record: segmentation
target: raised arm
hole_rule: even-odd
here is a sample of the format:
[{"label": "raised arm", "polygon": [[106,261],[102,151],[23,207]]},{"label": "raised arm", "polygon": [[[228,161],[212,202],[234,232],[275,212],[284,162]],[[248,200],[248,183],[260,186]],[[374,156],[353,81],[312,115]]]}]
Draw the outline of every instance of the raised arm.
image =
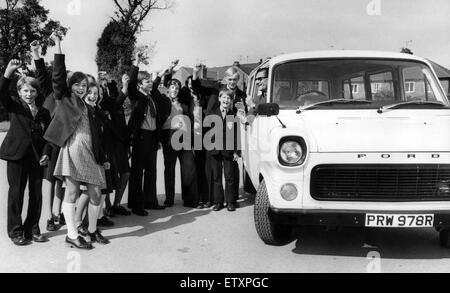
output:
[{"label": "raised arm", "polygon": [[33,57],[37,74],[37,79],[41,88],[41,92],[44,97],[48,96],[53,92],[51,79],[46,69],[44,60],[40,55],[39,50],[40,52],[40,46],[38,42],[34,40],[31,44],[31,50]]},{"label": "raised arm", "polygon": [[13,100],[9,92],[9,88],[11,81],[12,78],[17,69],[20,68],[21,64],[20,60],[14,59],[8,63],[8,64],[3,77],[1,78],[0,83],[0,101],[7,110],[9,112],[11,111],[11,107],[13,103]]},{"label": "raised arm", "polygon": [[132,100],[137,100],[138,98],[138,76],[139,70],[140,58],[138,54],[137,54],[134,61],[132,66],[128,75],[129,77],[128,88],[127,93],[128,91],[128,97]]},{"label": "raised arm", "polygon": [[122,107],[125,100],[128,96],[128,92],[130,77],[126,74],[125,73],[122,77],[122,88],[118,93],[118,95],[116,99],[116,103],[118,107]]},{"label": "raised arm", "polygon": [[62,52],[61,47],[61,40],[57,33],[53,33],[51,37],[55,41],[57,48],[57,52],[55,55],[52,77],[52,83],[54,95],[55,99],[59,100],[66,96],[69,92],[67,84],[67,74],[65,62],[65,56]]}]

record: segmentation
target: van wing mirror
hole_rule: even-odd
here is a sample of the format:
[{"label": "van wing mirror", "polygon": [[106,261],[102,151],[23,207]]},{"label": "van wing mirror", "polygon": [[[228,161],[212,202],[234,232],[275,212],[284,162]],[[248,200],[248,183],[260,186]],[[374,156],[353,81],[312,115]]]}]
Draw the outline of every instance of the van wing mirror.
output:
[{"label": "van wing mirror", "polygon": [[279,113],[279,105],[275,103],[262,103],[264,104],[259,104],[257,108],[257,114],[259,115],[271,117],[269,116],[277,116]]}]

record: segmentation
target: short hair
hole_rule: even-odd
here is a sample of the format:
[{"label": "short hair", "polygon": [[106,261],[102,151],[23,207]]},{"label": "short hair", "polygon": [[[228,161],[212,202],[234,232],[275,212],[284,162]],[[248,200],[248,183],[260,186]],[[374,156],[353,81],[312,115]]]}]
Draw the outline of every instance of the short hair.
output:
[{"label": "short hair", "polygon": [[227,78],[236,74],[238,75],[238,78],[240,78],[240,74],[236,66],[233,66],[229,68],[225,71],[225,78]]},{"label": "short hair", "polygon": [[140,84],[141,84],[143,80],[150,80],[151,78],[151,74],[145,71],[139,71],[137,79],[139,85]]},{"label": "short hair", "polygon": [[19,79],[17,83],[17,90],[19,91],[24,87],[22,86],[27,85],[33,88],[39,93],[40,93],[40,85],[37,79],[32,77],[26,76],[24,76]]},{"label": "short hair", "polygon": [[97,83],[96,79],[93,75],[87,74],[86,75],[88,79],[88,81],[91,85],[91,83]]},{"label": "short hair", "polygon": [[180,81],[177,79],[171,79],[168,84],[168,88],[169,87],[172,85],[177,85],[179,88],[180,90],[182,86]]},{"label": "short hair", "polygon": [[220,90],[219,94],[219,98],[224,95],[226,95],[230,97],[234,100],[235,98],[235,94],[233,90],[227,89],[224,89]]}]

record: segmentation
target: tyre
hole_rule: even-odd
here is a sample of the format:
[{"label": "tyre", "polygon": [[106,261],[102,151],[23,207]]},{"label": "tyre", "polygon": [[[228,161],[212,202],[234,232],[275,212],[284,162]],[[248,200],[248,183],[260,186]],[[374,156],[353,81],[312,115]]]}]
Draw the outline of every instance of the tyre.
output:
[{"label": "tyre", "polygon": [[270,205],[266,185],[264,179],[260,185],[257,192],[255,201],[254,210],[254,220],[256,229],[259,236],[264,243],[270,245],[282,245],[286,244],[290,242],[292,238],[292,226],[288,225],[277,224],[272,222],[269,217],[269,211]]},{"label": "tyre", "polygon": [[257,192],[246,170],[244,168],[244,187],[244,191],[247,193],[252,194],[256,194]]},{"label": "tyre", "polygon": [[446,248],[450,248],[450,238],[449,240],[450,232],[449,234],[450,230],[448,229],[442,229],[439,233],[439,238],[441,246]]}]

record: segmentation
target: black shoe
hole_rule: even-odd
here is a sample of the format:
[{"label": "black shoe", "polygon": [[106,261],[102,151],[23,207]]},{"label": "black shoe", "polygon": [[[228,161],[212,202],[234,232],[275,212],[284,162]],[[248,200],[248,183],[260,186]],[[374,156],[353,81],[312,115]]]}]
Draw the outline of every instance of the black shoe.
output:
[{"label": "black shoe", "polygon": [[131,212],[124,208],[124,207],[120,205],[118,206],[113,206],[112,209],[114,213],[118,215],[127,216],[131,215]]},{"label": "black shoe", "polygon": [[108,227],[110,227],[114,226],[114,222],[110,220],[107,216],[103,216],[102,218],[97,220],[97,226]]},{"label": "black shoe", "polygon": [[204,203],[200,203],[194,208],[197,209],[204,209],[205,207]]},{"label": "black shoe", "polygon": [[166,201],[165,200],[164,205],[166,208],[171,207],[175,204],[174,203],[173,201]]},{"label": "black shoe", "polygon": [[36,234],[32,235],[31,239],[28,239],[34,241],[32,242],[42,243],[47,242],[50,240],[47,237],[41,234]]},{"label": "black shoe", "polygon": [[28,238],[27,240],[24,236],[19,236],[17,237],[11,238],[12,242],[16,245],[19,246],[23,246],[31,244],[31,242]]},{"label": "black shoe", "polygon": [[240,208],[240,206],[239,202],[235,201],[234,203],[233,201],[233,204],[236,209]]},{"label": "black shoe", "polygon": [[204,204],[203,207],[206,208],[210,208],[215,205],[211,202],[208,202]]},{"label": "black shoe", "polygon": [[115,214],[112,208],[113,207],[105,209],[105,216],[110,217],[115,217]]},{"label": "black shoe", "polygon": [[67,225],[66,224],[65,218],[63,213],[61,213],[58,218],[58,224],[61,226]]},{"label": "black shoe", "polygon": [[46,230],[50,232],[58,231],[61,227],[60,225],[55,222],[57,222],[57,218],[53,217],[51,219],[47,220],[47,223]]},{"label": "black shoe", "polygon": [[166,207],[158,204],[154,205],[147,205],[146,204],[145,209],[150,210],[164,210],[165,208]]},{"label": "black shoe", "polygon": [[231,203],[228,203],[227,208],[227,210],[231,212],[236,210],[235,205],[233,202],[229,202]]},{"label": "black shoe", "polygon": [[88,229],[86,225],[82,223],[83,224],[80,224],[77,228],[78,233],[83,236],[87,236],[89,232],[88,233]]},{"label": "black shoe", "polygon": [[90,236],[91,243],[97,242],[97,243],[105,245],[110,243],[110,241],[105,238],[105,237],[101,235],[101,233],[98,229],[93,233],[89,233],[89,238]]},{"label": "black shoe", "polygon": [[72,239],[67,236],[66,237],[65,242],[69,244],[71,248],[76,248],[89,250],[93,249],[93,248],[92,244],[86,242],[83,237],[79,236],[78,235],[77,239]]},{"label": "black shoe", "polygon": [[219,211],[223,209],[224,207],[223,203],[218,203],[214,205],[213,211]]},{"label": "black shoe", "polygon": [[132,213],[137,215],[140,216],[147,216],[149,215],[148,212],[143,209],[132,209]]}]

